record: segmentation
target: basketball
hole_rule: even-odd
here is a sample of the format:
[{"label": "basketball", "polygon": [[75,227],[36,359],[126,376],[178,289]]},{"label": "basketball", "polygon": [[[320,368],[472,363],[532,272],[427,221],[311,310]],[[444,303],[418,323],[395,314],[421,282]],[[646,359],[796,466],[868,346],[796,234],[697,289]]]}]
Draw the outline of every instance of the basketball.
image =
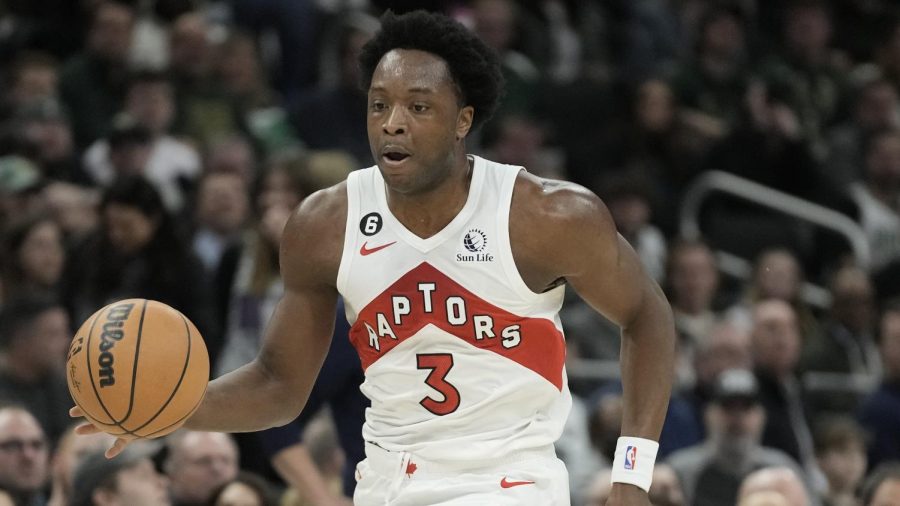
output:
[{"label": "basketball", "polygon": [[157,301],[142,299],[128,299],[115,302],[97,311],[84,322],[75,334],[67,356],[66,375],[70,394],[89,422],[109,434],[127,439],[160,437],[178,429],[197,408],[205,393],[209,376],[209,359],[205,344],[195,325],[176,309]]}]

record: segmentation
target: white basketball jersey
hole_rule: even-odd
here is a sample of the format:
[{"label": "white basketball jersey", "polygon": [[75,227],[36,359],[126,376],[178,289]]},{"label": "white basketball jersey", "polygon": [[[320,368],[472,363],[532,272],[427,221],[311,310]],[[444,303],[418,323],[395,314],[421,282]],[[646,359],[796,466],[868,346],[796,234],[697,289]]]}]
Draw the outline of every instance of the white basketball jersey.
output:
[{"label": "white basketball jersey", "polygon": [[350,338],[358,352],[366,375],[362,391],[371,400],[363,430],[363,438],[387,450],[408,452],[439,461],[476,461],[552,444],[560,435],[571,404],[564,365],[565,342],[558,314],[565,293],[562,286],[541,294],[532,293],[517,271],[510,248],[508,220],[514,183],[521,168],[496,163],[473,156],[473,168],[468,198],[459,214],[440,232],[424,240],[406,229],[389,211],[383,177],[375,166],[352,173],[347,181],[348,211],[344,248],[337,281],[351,325]]}]

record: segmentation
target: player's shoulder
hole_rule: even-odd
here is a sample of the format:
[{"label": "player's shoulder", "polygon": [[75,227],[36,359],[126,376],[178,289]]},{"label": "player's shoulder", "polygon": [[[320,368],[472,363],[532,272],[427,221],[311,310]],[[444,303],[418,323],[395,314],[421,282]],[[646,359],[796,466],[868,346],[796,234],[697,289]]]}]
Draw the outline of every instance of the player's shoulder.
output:
[{"label": "player's shoulder", "polygon": [[348,204],[346,182],[342,182],[335,185],[315,192],[304,199],[291,215],[285,227],[282,238],[281,249],[282,262],[298,262],[309,268],[311,265],[327,276],[336,274],[343,245]]},{"label": "player's shoulder", "polygon": [[524,171],[520,171],[515,182],[510,213],[512,219],[526,219],[536,224],[541,223],[553,227],[569,225],[576,226],[589,224],[593,222],[606,224],[611,223],[611,218],[605,205],[595,193],[581,185],[566,181],[543,178]]},{"label": "player's shoulder", "polygon": [[346,180],[330,187],[319,190],[307,196],[293,212],[288,224],[286,231],[297,231],[293,229],[319,228],[326,229],[332,226],[339,220],[342,224],[346,217],[348,202]]}]

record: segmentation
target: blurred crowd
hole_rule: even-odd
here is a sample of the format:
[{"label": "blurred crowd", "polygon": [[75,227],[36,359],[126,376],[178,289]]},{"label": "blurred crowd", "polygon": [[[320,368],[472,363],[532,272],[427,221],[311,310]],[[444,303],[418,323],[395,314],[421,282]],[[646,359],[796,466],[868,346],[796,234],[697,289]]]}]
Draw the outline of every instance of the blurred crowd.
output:
[{"label": "blurred crowd", "polygon": [[[64,374],[65,354],[74,329],[98,308],[114,300],[139,296],[171,304],[195,322],[206,340],[215,377],[252,360],[281,290],[277,246],[289,212],[307,195],[373,163],[364,127],[366,95],[359,87],[356,57],[386,8],[439,10],[461,21],[499,53],[507,89],[498,114],[467,140],[468,151],[548,177],[571,180],[598,192],[651,275],[663,286],[673,307],[679,336],[675,388],[663,431],[651,497],[656,505],[891,505],[900,495],[900,100],[900,4],[888,0],[4,0],[0,10],[0,505],[347,505],[352,494],[354,465],[362,456],[362,374],[339,307],[333,346],[306,410],[292,424],[260,433],[235,435],[184,431],[135,446],[112,462],[97,455],[111,440],[108,436],[74,437]],[[563,307],[574,407],[557,451],[569,467],[574,506],[602,505],[609,490],[609,467],[620,427],[623,394],[614,368],[620,344],[618,330],[572,296]],[[685,195],[712,170],[728,173],[843,216],[863,235],[867,256],[834,231],[725,194],[709,198],[695,212],[702,235],[684,233]],[[738,256],[753,266],[742,275],[723,263]]]}]

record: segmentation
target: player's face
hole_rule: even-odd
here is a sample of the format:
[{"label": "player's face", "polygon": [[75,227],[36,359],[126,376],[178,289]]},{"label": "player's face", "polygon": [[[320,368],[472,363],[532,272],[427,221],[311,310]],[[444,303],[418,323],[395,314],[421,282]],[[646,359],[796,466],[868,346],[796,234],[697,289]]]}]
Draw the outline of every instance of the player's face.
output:
[{"label": "player's face", "polygon": [[474,112],[470,106],[462,107],[459,96],[445,61],[431,53],[415,50],[395,49],[384,55],[375,70],[368,94],[367,124],[370,149],[389,188],[399,193],[414,194],[430,191],[446,179],[457,160],[457,146],[469,131]]}]

